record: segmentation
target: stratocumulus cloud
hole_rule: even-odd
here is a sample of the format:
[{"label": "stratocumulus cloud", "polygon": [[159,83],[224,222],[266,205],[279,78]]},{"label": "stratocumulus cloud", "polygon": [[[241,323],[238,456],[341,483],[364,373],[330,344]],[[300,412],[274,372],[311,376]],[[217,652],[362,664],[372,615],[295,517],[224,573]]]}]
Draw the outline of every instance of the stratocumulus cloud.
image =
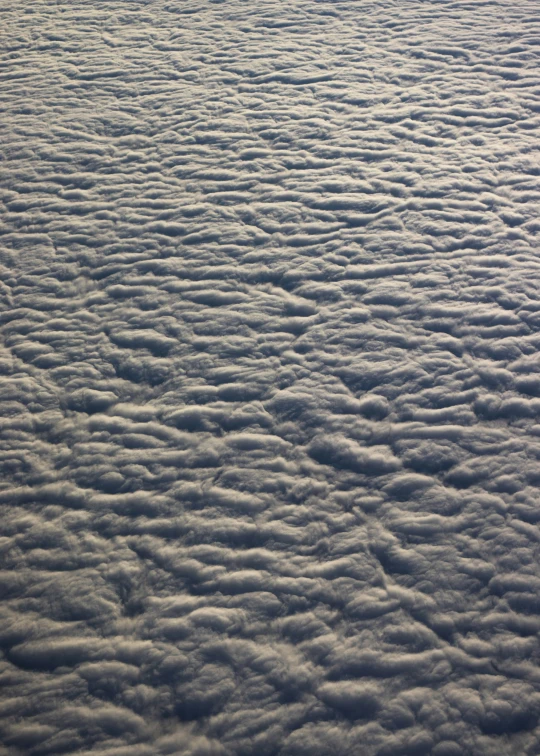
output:
[{"label": "stratocumulus cloud", "polygon": [[540,565],[540,357],[539,231],[540,5],[537,0],[303,0],[251,3],[234,0],[29,0],[3,9],[0,271],[0,592],[0,751],[1,755],[191,756],[537,756],[540,752]]}]

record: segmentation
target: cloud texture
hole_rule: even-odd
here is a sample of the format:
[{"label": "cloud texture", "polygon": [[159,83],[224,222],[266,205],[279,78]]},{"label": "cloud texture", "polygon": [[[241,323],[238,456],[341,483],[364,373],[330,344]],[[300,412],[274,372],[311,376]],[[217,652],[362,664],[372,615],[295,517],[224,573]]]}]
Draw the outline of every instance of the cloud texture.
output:
[{"label": "cloud texture", "polygon": [[502,756],[540,754],[540,499],[540,300],[539,221],[540,6],[536,0],[299,0],[259,3],[236,0],[26,0],[20,6],[4,2],[0,94],[2,104],[0,268],[0,525],[2,614],[0,620],[0,753],[4,756],[75,754],[102,756]]}]

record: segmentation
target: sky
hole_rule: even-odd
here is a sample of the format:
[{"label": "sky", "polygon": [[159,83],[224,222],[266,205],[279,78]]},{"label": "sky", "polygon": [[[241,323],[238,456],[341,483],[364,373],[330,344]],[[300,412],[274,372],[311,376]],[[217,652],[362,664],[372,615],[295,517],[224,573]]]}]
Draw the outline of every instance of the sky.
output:
[{"label": "sky", "polygon": [[537,0],[157,0],[0,0],[0,512],[0,756],[537,756],[540,752],[540,289],[540,70],[540,6]]}]

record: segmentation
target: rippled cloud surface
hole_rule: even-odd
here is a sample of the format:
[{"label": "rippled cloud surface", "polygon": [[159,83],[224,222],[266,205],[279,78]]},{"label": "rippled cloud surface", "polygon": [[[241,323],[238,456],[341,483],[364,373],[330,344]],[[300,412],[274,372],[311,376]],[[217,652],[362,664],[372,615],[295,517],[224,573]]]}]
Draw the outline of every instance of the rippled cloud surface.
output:
[{"label": "rippled cloud surface", "polygon": [[540,269],[539,246],[540,4],[535,0],[296,0],[258,3],[235,0],[28,0],[3,5],[0,272],[0,543],[2,552],[0,639],[0,753],[4,756],[76,754],[103,756],[537,756],[540,752],[540,500]]}]

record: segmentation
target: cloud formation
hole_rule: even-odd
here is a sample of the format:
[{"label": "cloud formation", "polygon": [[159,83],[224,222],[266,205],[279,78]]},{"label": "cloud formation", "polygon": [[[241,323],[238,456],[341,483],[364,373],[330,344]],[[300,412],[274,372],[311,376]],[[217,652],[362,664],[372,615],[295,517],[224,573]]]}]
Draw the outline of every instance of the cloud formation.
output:
[{"label": "cloud formation", "polygon": [[0,92],[4,106],[0,246],[0,593],[0,754],[7,756],[75,754],[107,756],[318,756],[360,754],[368,756],[536,756],[540,751],[539,593],[540,297],[538,290],[539,133],[538,4],[529,0],[354,0],[252,4],[233,0],[109,0],[105,3],[28,0],[22,8],[6,8]]}]

